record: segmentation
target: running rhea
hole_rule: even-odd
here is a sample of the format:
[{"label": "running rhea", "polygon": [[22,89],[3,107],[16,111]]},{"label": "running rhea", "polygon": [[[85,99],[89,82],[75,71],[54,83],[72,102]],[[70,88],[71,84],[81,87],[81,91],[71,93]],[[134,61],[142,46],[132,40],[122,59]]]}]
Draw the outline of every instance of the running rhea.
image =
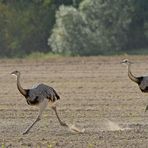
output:
[{"label": "running rhea", "polygon": [[[141,76],[137,77],[132,74],[131,70],[131,66],[132,62],[127,59],[125,59],[120,63],[126,64],[128,69],[128,77],[134,82],[138,84],[140,90],[144,93],[148,93],[148,76]],[[148,109],[148,106],[147,104],[145,111],[145,113]]]},{"label": "running rhea", "polygon": [[20,81],[20,73],[19,71],[15,71],[11,73],[11,74],[16,76],[17,80],[17,87],[20,93],[25,97],[28,104],[28,105],[32,105],[37,106],[39,107],[39,111],[38,115],[36,119],[23,133],[23,134],[27,134],[34,125],[36,123],[41,119],[42,112],[44,111],[48,104],[49,103],[54,111],[57,118],[61,126],[68,126],[67,124],[62,121],[58,115],[56,107],[57,106],[53,103],[56,101],[60,99],[60,98],[56,91],[51,87],[44,84],[40,84],[33,88],[29,89],[25,89],[21,86]]}]

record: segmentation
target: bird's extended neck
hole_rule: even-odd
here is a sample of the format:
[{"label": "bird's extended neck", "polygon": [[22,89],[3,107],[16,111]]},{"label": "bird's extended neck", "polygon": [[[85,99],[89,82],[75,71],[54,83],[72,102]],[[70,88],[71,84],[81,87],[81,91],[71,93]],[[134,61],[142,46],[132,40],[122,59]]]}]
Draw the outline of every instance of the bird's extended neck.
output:
[{"label": "bird's extended neck", "polygon": [[139,79],[132,74],[131,71],[131,64],[130,63],[126,66],[128,66],[128,75],[131,80],[137,83],[139,83]]},{"label": "bird's extended neck", "polygon": [[20,92],[23,96],[26,96],[27,95],[27,91],[24,89],[22,87],[20,83],[20,73],[17,77],[17,87]]}]

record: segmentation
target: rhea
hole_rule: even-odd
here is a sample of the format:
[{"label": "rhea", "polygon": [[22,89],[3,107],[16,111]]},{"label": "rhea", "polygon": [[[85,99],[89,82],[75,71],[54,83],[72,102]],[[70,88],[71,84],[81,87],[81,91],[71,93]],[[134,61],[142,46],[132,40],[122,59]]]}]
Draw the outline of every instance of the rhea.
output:
[{"label": "rhea", "polygon": [[[143,93],[148,93],[148,76],[141,76],[137,77],[132,74],[131,70],[131,66],[132,62],[127,59],[125,59],[120,63],[123,63],[127,65],[128,71],[128,76],[133,82],[137,83],[140,89]],[[147,104],[145,111],[147,111],[148,110],[148,106]]]},{"label": "rhea", "polygon": [[20,73],[19,71],[15,71],[11,73],[11,74],[16,76],[17,80],[17,87],[20,93],[25,97],[28,104],[28,105],[37,106],[39,107],[39,111],[37,117],[33,123],[23,132],[23,134],[27,134],[30,130],[41,118],[41,116],[43,112],[47,106],[49,104],[50,104],[52,109],[53,109],[58,120],[61,126],[68,126],[67,124],[62,121],[61,120],[57,112],[57,111],[56,107],[55,102],[60,99],[60,98],[56,91],[51,87],[44,84],[40,84],[33,88],[29,89],[25,89],[21,86],[20,79]]}]

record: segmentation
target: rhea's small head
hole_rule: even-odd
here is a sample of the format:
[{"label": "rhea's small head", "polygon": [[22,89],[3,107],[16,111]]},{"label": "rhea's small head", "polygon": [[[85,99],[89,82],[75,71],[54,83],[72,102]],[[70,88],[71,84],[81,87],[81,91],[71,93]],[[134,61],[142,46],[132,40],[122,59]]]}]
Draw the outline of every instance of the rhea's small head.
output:
[{"label": "rhea's small head", "polygon": [[14,70],[11,74],[11,75],[18,76],[20,75],[20,72],[16,70],[15,72]]},{"label": "rhea's small head", "polygon": [[133,63],[128,60],[129,59],[124,59],[121,63],[124,64],[128,64],[126,65],[131,64]]}]

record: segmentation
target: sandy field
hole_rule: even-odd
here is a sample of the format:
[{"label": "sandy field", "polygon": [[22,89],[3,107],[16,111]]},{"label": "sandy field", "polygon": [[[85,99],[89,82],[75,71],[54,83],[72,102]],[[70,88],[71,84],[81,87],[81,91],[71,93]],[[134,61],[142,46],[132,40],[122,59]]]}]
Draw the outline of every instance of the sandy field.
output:
[{"label": "sandy field", "polygon": [[[141,92],[136,84],[129,79],[127,75],[127,67],[119,63],[126,57],[134,62],[132,66],[132,72],[137,76],[148,75],[148,56],[132,56],[124,55],[126,56],[102,57],[87,57],[63,58],[51,58],[47,60],[0,60],[0,139],[0,147],[3,148],[9,147],[10,148],[77,148],[148,148],[148,112],[145,113],[145,108],[148,103],[148,95]],[[38,113],[38,108],[28,105],[24,97],[17,90],[15,77],[9,74],[15,70],[19,70],[21,73],[21,83],[24,88],[30,88],[34,85],[41,83],[47,84],[55,89],[62,99],[57,104],[57,109],[62,120],[69,124],[74,124],[81,129],[85,128],[85,133],[75,133],[64,127],[60,126],[54,113],[50,106],[43,112],[42,119],[31,130],[27,135],[22,135],[22,133],[35,119]]]}]

